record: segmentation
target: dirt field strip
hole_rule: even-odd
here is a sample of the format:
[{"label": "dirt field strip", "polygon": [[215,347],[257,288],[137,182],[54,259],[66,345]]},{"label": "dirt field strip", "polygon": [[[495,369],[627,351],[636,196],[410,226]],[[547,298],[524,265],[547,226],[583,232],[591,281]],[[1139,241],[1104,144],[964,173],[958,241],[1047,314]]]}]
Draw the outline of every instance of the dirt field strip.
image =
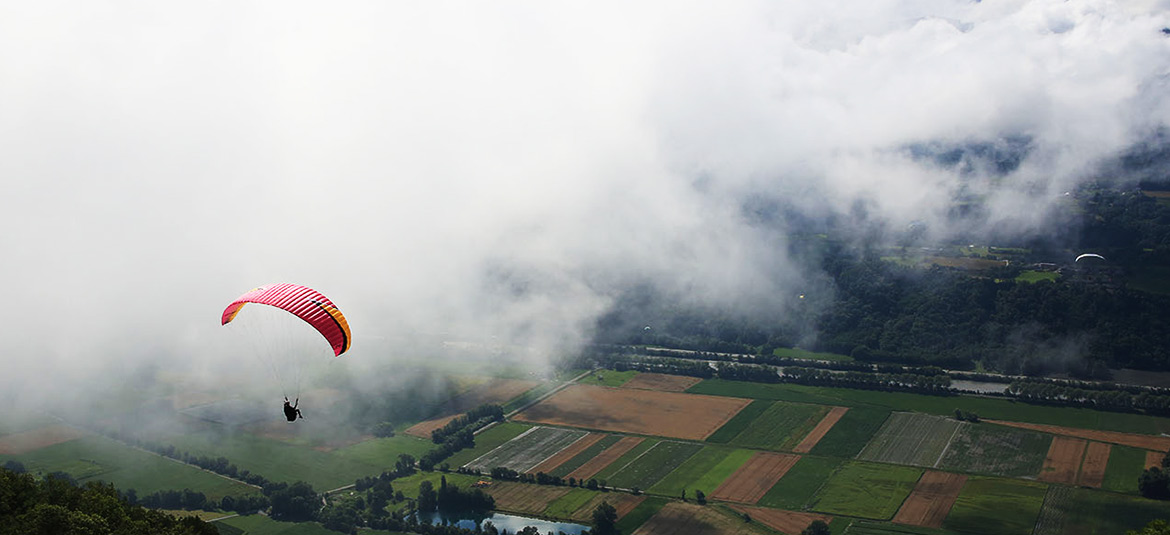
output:
[{"label": "dirt field strip", "polygon": [[833,517],[821,514],[798,512],[774,509],[736,505],[731,505],[730,508],[739,512],[748,514],[752,519],[782,533],[795,535],[799,534],[814,521],[820,520],[830,524]]},{"label": "dirt field strip", "polygon": [[661,510],[635,531],[633,535],[755,535],[759,533],[749,524],[745,523],[740,519],[719,513],[715,508],[680,502],[671,502],[664,506]]},{"label": "dirt field strip", "polygon": [[987,422],[1007,426],[1033,430],[1054,434],[1135,447],[1142,449],[1165,452],[1170,451],[1170,437],[1118,432],[1092,430],[1059,426],[995,420],[983,420]]},{"label": "dirt field strip", "polygon": [[922,476],[893,519],[895,523],[938,528],[940,527],[956,501],[967,479],[965,475],[928,470]]},{"label": "dirt field strip", "polygon": [[528,473],[537,473],[541,472],[548,474],[558,466],[572,458],[602,439],[607,435],[603,433],[589,433],[572,444],[563,449],[534,467],[528,470]]},{"label": "dirt field strip", "polygon": [[53,425],[0,437],[0,454],[8,454],[13,455],[26,453],[49,446],[77,439],[87,435],[86,431],[63,425]]},{"label": "dirt field strip", "polygon": [[509,482],[495,482],[484,490],[496,500],[496,508],[503,510],[529,514],[541,514],[551,502],[569,493],[571,489],[567,487],[552,487]]},{"label": "dirt field strip", "polygon": [[696,377],[649,373],[640,373],[622,385],[621,388],[628,388],[675,392],[683,392],[703,380]]},{"label": "dirt field strip", "polygon": [[1146,451],[1145,468],[1160,467],[1161,469],[1162,461],[1166,454],[1162,452],[1152,451]]},{"label": "dirt field strip", "polygon": [[1037,480],[1046,482],[1059,483],[1070,485],[1075,485],[1086,446],[1086,441],[1081,439],[1062,436],[1056,436],[1052,442]]},{"label": "dirt field strip", "polygon": [[597,495],[583,505],[569,517],[574,521],[588,523],[592,522],[592,516],[594,509],[604,501],[608,503],[615,508],[619,520],[635,508],[639,504],[647,498],[644,496],[635,496],[630,494],[617,492],[611,492]]},{"label": "dirt field strip", "polygon": [[1082,464],[1079,480],[1079,485],[1095,488],[1100,488],[1104,480],[1107,465],[1111,450],[1111,445],[1106,443],[1096,442],[1089,442]]},{"label": "dirt field strip", "polygon": [[833,407],[828,414],[826,414],[813,430],[792,450],[797,453],[808,453],[832,428],[849,409],[846,407]]},{"label": "dirt field strip", "polygon": [[667,437],[700,441],[704,440],[752,401],[748,399],[624,388],[615,388],[577,384],[568,387],[545,400],[516,415],[513,420],[624,433]]},{"label": "dirt field strip", "polygon": [[767,493],[801,457],[797,455],[763,452],[759,452],[754,455],[711,494],[712,498],[725,501],[730,501],[748,504],[754,504]]},{"label": "dirt field strip", "polygon": [[484,403],[503,403],[537,386],[540,382],[523,380],[493,378],[487,382],[457,396],[444,404],[439,412],[439,417],[419,423],[405,430],[406,434],[430,440],[432,431],[441,428],[451,420],[463,413]]},{"label": "dirt field strip", "polygon": [[565,479],[572,477],[580,480],[584,479],[586,480],[592,477],[620,457],[641,443],[644,439],[641,437],[626,436],[588,461],[566,476]]}]

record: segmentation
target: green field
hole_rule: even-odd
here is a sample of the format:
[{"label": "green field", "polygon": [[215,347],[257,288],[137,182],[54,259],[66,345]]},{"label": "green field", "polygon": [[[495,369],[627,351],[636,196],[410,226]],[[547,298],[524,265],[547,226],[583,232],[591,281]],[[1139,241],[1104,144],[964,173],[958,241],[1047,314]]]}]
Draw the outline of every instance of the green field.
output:
[{"label": "green field", "polygon": [[941,529],[913,526],[889,523],[883,523],[868,521],[855,521],[846,533],[849,535],[951,535],[953,532]]},{"label": "green field", "polygon": [[1039,527],[1033,535],[1108,535],[1125,533],[1129,530],[1138,530],[1151,521],[1170,517],[1170,506],[1164,502],[1094,490],[1053,486],[1049,491],[1044,503]]},{"label": "green field", "polygon": [[567,519],[596,495],[598,492],[580,488],[576,488],[569,491],[569,493],[556,499],[550,503],[544,511],[543,516],[554,518]]},{"label": "green field", "polygon": [[1004,399],[969,396],[937,396],[913,393],[876,391],[788,384],[770,384],[708,379],[686,390],[691,393],[845,406],[851,407],[865,405],[905,411],[914,411],[943,416],[953,415],[956,408],[975,413],[984,419],[997,419],[1114,431],[1149,434],[1170,433],[1170,418],[1129,413],[1098,411],[1090,409],[1036,405]]},{"label": "green field", "polygon": [[1137,480],[1145,467],[1145,450],[1117,445],[1112,445],[1102,488],[1113,491],[1134,494],[1138,493]]},{"label": "green field", "polygon": [[747,428],[730,441],[731,445],[777,450],[790,450],[808,434],[830,409],[827,406],[776,401],[749,424]]},{"label": "green field", "polygon": [[844,461],[843,459],[805,455],[759,500],[758,505],[776,508],[799,511],[808,503],[834,472]]},{"label": "green field", "polygon": [[891,412],[889,409],[866,406],[857,406],[849,409],[842,417],[816,445],[810,453],[818,455],[853,458],[863,449],[884,423]]},{"label": "green field", "polygon": [[773,354],[779,357],[833,361],[854,361],[852,357],[840,354],[823,352],[814,352],[798,348],[777,348],[773,350]]},{"label": "green field", "polygon": [[441,481],[444,477],[448,483],[464,489],[469,488],[483,477],[479,476],[449,472],[445,473],[437,472],[417,472],[409,476],[397,479],[392,482],[393,490],[402,492],[408,498],[416,498],[422,481],[430,481],[436,490],[441,486]]},{"label": "green field", "polygon": [[921,469],[911,467],[874,464],[854,461],[845,463],[837,469],[807,506],[814,511],[881,520],[886,520],[892,517],[912,490],[922,473]]},{"label": "green field", "polygon": [[648,492],[669,496],[679,496],[684,489],[692,494],[695,489],[702,490],[708,494],[714,491],[720,483],[746,462],[755,452],[747,450],[708,446],[692,456],[676,469],[650,488]]},{"label": "green field", "polygon": [[452,467],[462,466],[476,459],[528,430],[533,426],[512,422],[502,422],[474,436],[476,446],[457,452],[445,461]]},{"label": "green field", "polygon": [[[216,521],[212,525],[216,526],[222,535],[234,535],[238,534],[257,535],[337,535],[338,532],[326,529],[321,524],[314,522],[308,522],[298,523],[277,521],[263,515],[247,515],[234,517]],[[400,533],[381,530],[372,530],[363,528],[360,532],[364,535],[394,535]]]},{"label": "green field", "polygon": [[239,496],[260,492],[257,488],[210,473],[199,468],[128,446],[101,436],[94,435],[46,447],[20,455],[0,455],[0,463],[9,460],[19,461],[33,474],[61,471],[68,473],[81,483],[100,480],[110,483],[121,490],[133,489],[141,496],[164,490],[182,490],[187,488],[205,494],[210,500],[218,500],[226,495]]},{"label": "green field", "polygon": [[600,480],[607,480],[612,477],[619,471],[659,443],[659,439],[650,438],[646,438],[636,446],[611,463],[595,475],[594,478]]},{"label": "green field", "polygon": [[1019,429],[982,423],[964,425],[955,436],[939,465],[942,469],[954,471],[971,472],[1010,477],[1034,477],[1039,473],[1052,440],[1051,435]]},{"label": "green field", "polygon": [[661,510],[670,500],[663,498],[651,496],[647,498],[617,522],[617,527],[620,533],[627,534],[632,533],[639,527]]},{"label": "green field", "polygon": [[857,457],[862,460],[931,467],[936,465],[952,438],[964,424],[954,419],[917,413],[893,412],[877,434]]},{"label": "green field", "polygon": [[302,446],[298,446],[245,433],[226,433],[214,431],[174,436],[167,440],[178,449],[196,456],[225,457],[242,469],[259,474],[272,481],[285,482],[305,481],[318,490],[327,490],[351,484],[358,478],[378,474],[385,468],[371,464]]},{"label": "green field", "polygon": [[623,438],[619,435],[608,435],[600,440],[572,458],[553,469],[550,474],[555,476],[562,477],[566,476],[596,456],[602,451]]},{"label": "green field", "polygon": [[399,455],[406,454],[413,456],[417,459],[435,447],[431,441],[407,435],[400,435],[392,437],[371,439],[349,446],[337,449],[333,453],[339,457],[365,463],[386,470],[394,467]]},{"label": "green field", "polygon": [[950,513],[944,522],[943,528],[962,533],[994,535],[1030,535],[1043,505],[1047,486],[1036,482],[975,476],[968,479]]},{"label": "green field", "polygon": [[697,444],[668,441],[661,441],[654,447],[612,476],[606,479],[610,486],[621,488],[633,488],[646,489],[652,486],[704,447]]},{"label": "green field", "polygon": [[640,373],[635,370],[619,371],[604,369],[599,369],[580,379],[577,383],[582,384],[616,387],[621,386]]},{"label": "green field", "polygon": [[1034,283],[1039,282],[1054,282],[1058,280],[1060,275],[1058,273],[1050,271],[1042,271],[1024,270],[1014,279],[1018,282]]},{"label": "green field", "polygon": [[767,400],[755,400],[741,410],[716,431],[709,436],[705,441],[720,444],[725,444],[729,442],[746,429],[752,421],[758,417],[772,405],[772,402]]}]

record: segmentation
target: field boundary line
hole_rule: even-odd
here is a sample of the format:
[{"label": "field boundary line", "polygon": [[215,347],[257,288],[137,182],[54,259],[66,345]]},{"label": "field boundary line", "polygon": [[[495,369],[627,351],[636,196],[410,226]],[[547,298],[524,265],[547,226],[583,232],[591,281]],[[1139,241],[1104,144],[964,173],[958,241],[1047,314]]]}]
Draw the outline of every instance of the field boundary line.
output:
[{"label": "field boundary line", "polygon": [[537,425],[530,428],[524,432],[492,449],[486,452],[482,455],[461,466],[466,467],[471,465],[479,461],[482,457],[486,456],[492,452],[496,449],[503,446],[507,443],[525,436],[530,433],[534,432],[534,431],[542,426]]},{"label": "field boundary line", "polygon": [[932,468],[938,468],[941,461],[944,457],[955,437],[960,429],[963,429],[964,425],[968,425],[964,422],[959,422],[961,423],[957,426],[948,440],[947,444],[946,444],[933,465],[932,464]]},{"label": "field boundary line", "polygon": [[549,390],[549,391],[526,404],[504,415],[505,420],[509,419],[523,411],[540,402],[569,386],[575,384],[582,378],[588,375],[592,370],[584,372],[577,376]]},{"label": "field boundary line", "polygon": [[614,474],[615,475],[621,472],[627,468],[643,456],[663,443],[670,441],[664,440],[660,440],[660,441],[651,446],[634,458],[629,461],[624,465],[620,468],[615,471]]}]

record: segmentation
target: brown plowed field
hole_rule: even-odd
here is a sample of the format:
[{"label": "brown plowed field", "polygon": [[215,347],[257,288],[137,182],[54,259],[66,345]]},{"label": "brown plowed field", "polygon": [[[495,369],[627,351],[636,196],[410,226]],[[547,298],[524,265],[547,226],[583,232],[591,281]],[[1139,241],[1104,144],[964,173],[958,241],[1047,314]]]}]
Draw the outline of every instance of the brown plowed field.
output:
[{"label": "brown plowed field", "polygon": [[719,500],[753,504],[763,497],[767,492],[799,459],[799,455],[762,452],[758,452],[725,481],[712,493],[711,497]]},{"label": "brown plowed field", "polygon": [[747,513],[752,519],[782,533],[793,535],[798,535],[814,521],[819,520],[830,523],[833,517],[826,515],[756,507],[751,507],[736,505],[730,505],[732,509],[742,513]]},{"label": "brown plowed field", "polygon": [[578,522],[592,523],[592,515],[596,507],[605,501],[615,508],[619,520],[627,514],[643,501],[645,500],[646,496],[635,496],[627,493],[612,492],[599,494],[587,502],[571,515],[571,519]]},{"label": "brown plowed field", "polygon": [[1165,452],[1170,451],[1170,437],[1118,432],[1093,430],[1049,425],[993,420],[984,420],[987,422],[1014,427],[1034,430],[1058,435],[1062,435],[1097,441],[1130,446],[1138,448]]},{"label": "brown plowed field", "polygon": [[515,420],[599,430],[702,441],[752,401],[748,399],[624,388],[615,388],[577,384],[564,389],[514,417]]},{"label": "brown plowed field", "polygon": [[1083,461],[1079,481],[1079,485],[1096,488],[1100,488],[1103,482],[1107,465],[1111,450],[1111,445],[1099,442],[1089,442]]},{"label": "brown plowed field", "polygon": [[622,385],[623,388],[629,388],[677,392],[682,392],[701,381],[702,379],[696,377],[649,373],[640,373]]},{"label": "brown plowed field", "polygon": [[666,505],[656,514],[635,531],[633,535],[755,535],[756,531],[740,519],[721,514],[714,508],[687,503],[671,502]]},{"label": "brown plowed field", "polygon": [[441,428],[451,420],[463,413],[484,403],[503,403],[522,394],[541,383],[534,381],[494,378],[489,381],[457,396],[444,404],[437,413],[441,416],[420,423],[405,430],[406,434],[423,438],[430,439],[433,431]]},{"label": "brown plowed field", "polygon": [[1086,441],[1076,438],[1057,436],[1053,440],[1038,478],[1041,481],[1074,485],[1077,480],[1078,472],[1086,446]]},{"label": "brown plowed field", "polygon": [[919,526],[940,528],[944,520],[949,513],[967,479],[965,475],[936,471],[926,471],[920,479],[910,496],[905,500],[895,516],[892,522]]},{"label": "brown plowed field", "polygon": [[542,513],[552,501],[565,495],[572,489],[568,487],[561,487],[525,484],[512,482],[495,482],[484,490],[495,499],[496,508],[507,511],[537,515]]},{"label": "brown plowed field", "polygon": [[793,450],[798,453],[808,453],[840,419],[848,410],[848,407],[833,407],[828,414],[826,414],[812,431],[806,436],[802,440]]},{"label": "brown plowed field", "polygon": [[635,437],[627,436],[610,446],[566,476],[565,480],[571,477],[580,480],[587,480],[605,468],[614,461],[641,443],[644,439],[641,437]]},{"label": "brown plowed field", "polygon": [[1145,468],[1157,467],[1161,468],[1162,464],[1161,465],[1162,461],[1166,454],[1161,452],[1153,451],[1147,451],[1146,456],[1145,464]]},{"label": "brown plowed field", "polygon": [[571,459],[603,438],[608,435],[601,433],[589,433],[569,446],[528,470],[528,473],[536,474],[541,472],[548,474],[563,463]]},{"label": "brown plowed field", "polygon": [[87,435],[86,431],[62,425],[54,425],[8,435],[0,437],[0,454],[8,454],[12,455],[25,453],[49,446],[73,440]]}]

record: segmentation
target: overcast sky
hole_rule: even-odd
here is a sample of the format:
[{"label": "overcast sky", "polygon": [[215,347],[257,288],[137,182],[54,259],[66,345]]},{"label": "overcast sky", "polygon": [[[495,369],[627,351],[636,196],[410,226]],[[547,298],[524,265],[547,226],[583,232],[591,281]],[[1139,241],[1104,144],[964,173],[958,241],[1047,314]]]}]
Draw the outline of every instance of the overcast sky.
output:
[{"label": "overcast sky", "polygon": [[[727,305],[747,296],[777,295],[815,274],[775,275],[790,263],[778,243],[761,248],[761,235],[741,215],[743,199],[764,194],[829,214],[865,202],[876,218],[895,225],[936,219],[961,186],[990,198],[991,220],[1027,229],[1043,228],[1046,204],[1092,174],[1097,164],[1170,123],[1169,1],[875,1],[647,2],[0,2],[0,248],[10,305],[3,310],[3,381],[33,388],[86,371],[170,358],[209,359],[227,352],[218,314],[235,296],[262,283],[288,281],[316,287],[342,307],[355,331],[352,358],[396,358],[362,339],[434,332],[509,340],[554,351],[574,346],[624,283],[651,280],[667,290]],[[907,156],[908,144],[996,142],[1015,136],[1031,139],[1027,160],[1009,176],[979,181]],[[500,286],[500,272],[528,287],[522,295]]]}]

